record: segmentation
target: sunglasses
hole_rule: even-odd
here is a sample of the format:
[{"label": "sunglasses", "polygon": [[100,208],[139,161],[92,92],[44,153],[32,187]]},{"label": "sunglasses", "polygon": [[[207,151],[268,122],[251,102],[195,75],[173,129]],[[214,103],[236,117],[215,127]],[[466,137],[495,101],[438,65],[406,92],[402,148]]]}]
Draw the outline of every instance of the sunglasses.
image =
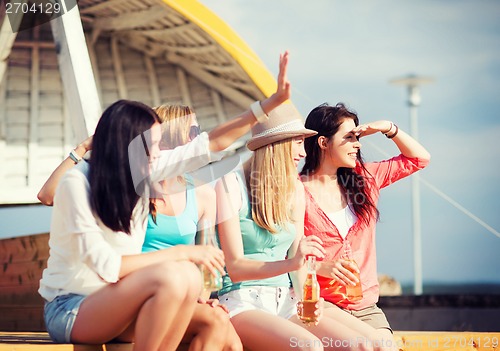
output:
[{"label": "sunglasses", "polygon": [[201,127],[198,125],[192,125],[190,128],[189,134],[189,138],[192,140],[198,136],[201,132]]}]

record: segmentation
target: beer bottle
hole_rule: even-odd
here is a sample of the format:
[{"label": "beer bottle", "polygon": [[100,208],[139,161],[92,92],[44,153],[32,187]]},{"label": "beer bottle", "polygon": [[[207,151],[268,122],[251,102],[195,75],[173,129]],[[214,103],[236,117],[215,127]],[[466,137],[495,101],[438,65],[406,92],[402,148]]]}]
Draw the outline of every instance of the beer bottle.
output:
[{"label": "beer bottle", "polygon": [[[346,286],[346,297],[349,302],[355,302],[360,301],[363,297],[360,274],[352,269],[348,269],[357,277],[358,281],[355,286],[349,285]],[[344,243],[344,252],[341,258],[350,262],[354,264],[359,269],[359,268],[353,257],[351,248],[350,243],[346,240]]]},{"label": "beer bottle", "polygon": [[315,315],[316,308],[316,304],[320,297],[320,287],[316,277],[315,264],[316,260],[316,256],[308,256],[307,263],[307,275],[306,280],[303,286],[302,309],[299,317],[305,324],[316,323],[318,316]]},{"label": "beer bottle", "polygon": [[[206,266],[200,264],[200,269],[202,274],[203,282],[203,290],[211,292],[220,290],[222,287],[222,277],[220,272],[216,270],[217,274],[214,276],[212,273]],[[199,234],[200,235],[199,242],[202,245],[218,247],[215,234],[215,230],[212,221],[204,221],[203,226]]]}]

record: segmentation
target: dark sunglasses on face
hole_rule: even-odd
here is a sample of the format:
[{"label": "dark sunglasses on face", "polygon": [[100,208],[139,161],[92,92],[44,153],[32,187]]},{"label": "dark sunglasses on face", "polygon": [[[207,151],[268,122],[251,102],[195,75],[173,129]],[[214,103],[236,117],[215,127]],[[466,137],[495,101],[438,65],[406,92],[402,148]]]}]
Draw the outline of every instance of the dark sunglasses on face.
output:
[{"label": "dark sunglasses on face", "polygon": [[201,129],[199,125],[192,125],[190,128],[189,134],[189,138],[192,140],[197,137],[201,133]]}]

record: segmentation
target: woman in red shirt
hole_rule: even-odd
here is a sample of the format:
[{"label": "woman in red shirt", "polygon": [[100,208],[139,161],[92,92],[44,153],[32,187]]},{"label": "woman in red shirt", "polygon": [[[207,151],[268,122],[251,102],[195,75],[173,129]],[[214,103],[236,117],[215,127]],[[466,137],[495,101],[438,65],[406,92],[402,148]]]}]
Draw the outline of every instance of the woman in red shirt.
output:
[{"label": "woman in red shirt", "polygon": [[[379,215],[377,205],[380,189],[425,167],[429,163],[430,155],[424,147],[390,121],[382,120],[360,125],[357,115],[342,104],[334,106],[323,104],[310,111],[305,124],[306,128],[318,131],[316,135],[305,140],[305,148],[307,155],[301,175],[306,191],[305,235],[315,235],[321,238],[327,256],[318,266],[318,278],[321,288],[321,295],[325,300],[325,314],[333,314],[347,321],[352,328],[358,330],[371,339],[376,337],[394,345],[391,328],[383,312],[376,305],[379,295],[376,266],[375,229]],[[360,151],[361,144],[359,138],[380,132],[394,142],[401,154],[385,161],[364,163]],[[347,296],[346,287],[353,287],[359,280],[353,272],[360,273],[362,296],[357,299]],[[346,318],[346,312],[358,318]]]}]

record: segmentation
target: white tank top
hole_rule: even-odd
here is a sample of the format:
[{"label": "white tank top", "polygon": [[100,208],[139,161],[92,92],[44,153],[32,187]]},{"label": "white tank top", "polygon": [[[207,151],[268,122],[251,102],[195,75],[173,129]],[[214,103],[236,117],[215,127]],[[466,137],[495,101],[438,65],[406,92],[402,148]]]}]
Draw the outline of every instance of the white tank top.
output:
[{"label": "white tank top", "polygon": [[346,236],[350,228],[356,223],[357,219],[356,215],[352,211],[348,205],[346,207],[336,212],[327,213],[327,215],[332,222],[337,228],[341,236],[345,239]]}]

